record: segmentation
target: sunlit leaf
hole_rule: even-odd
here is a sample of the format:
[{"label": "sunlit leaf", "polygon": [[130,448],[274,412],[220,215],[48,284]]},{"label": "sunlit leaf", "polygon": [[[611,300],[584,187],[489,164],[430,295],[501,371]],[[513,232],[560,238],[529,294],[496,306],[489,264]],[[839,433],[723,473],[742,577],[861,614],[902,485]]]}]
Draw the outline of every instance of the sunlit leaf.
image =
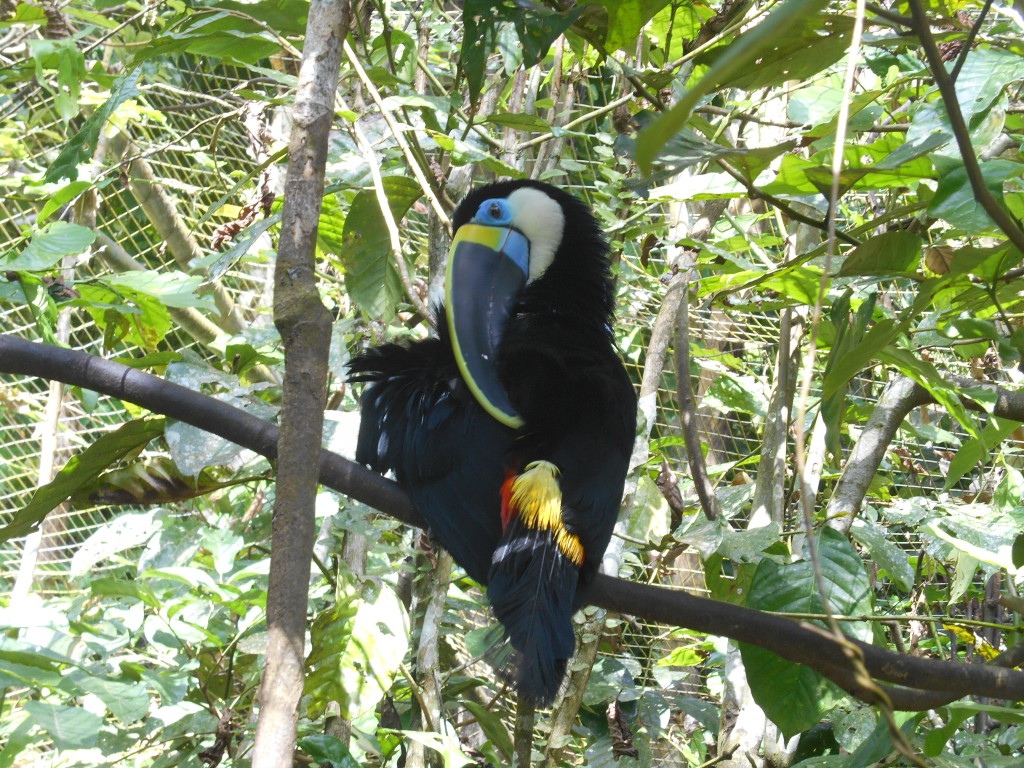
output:
[{"label": "sunlit leaf", "polygon": [[759,57],[769,50],[776,40],[785,39],[785,31],[821,9],[827,4],[824,0],[787,0],[775,7],[761,23],[731,43],[726,53],[721,55],[698,82],[692,85],[674,106],[645,129],[637,139],[636,161],[643,171],[648,172],[655,157],[659,155],[666,142],[685,125],[693,109],[705,95],[721,87],[745,68],[754,66]]}]

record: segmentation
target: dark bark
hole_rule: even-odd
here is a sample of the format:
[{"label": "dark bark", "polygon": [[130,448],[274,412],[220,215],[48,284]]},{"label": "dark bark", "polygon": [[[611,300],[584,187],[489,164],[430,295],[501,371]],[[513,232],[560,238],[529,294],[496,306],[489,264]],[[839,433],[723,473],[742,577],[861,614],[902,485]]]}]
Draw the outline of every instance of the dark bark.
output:
[{"label": "dark bark", "polygon": [[[273,459],[277,457],[277,427],[229,405],[134,369],[77,351],[29,342],[10,335],[0,335],[0,372],[54,379],[117,397],[199,427]],[[836,659],[843,659],[841,648],[822,628],[674,590],[634,583],[602,575],[596,579],[590,597],[593,604],[628,615],[726,637],[766,648],[793,662],[805,664],[842,684],[848,670],[837,673]],[[927,691],[938,691],[952,697],[974,694],[1003,699],[1024,700],[1024,672],[987,665],[964,664],[907,656],[858,642],[864,652],[867,671],[878,680]],[[424,522],[396,484],[340,456],[320,450],[320,482],[407,523],[422,527]],[[998,388],[995,414],[1024,422],[1024,394]],[[950,384],[963,388],[964,381],[949,376]]]}]

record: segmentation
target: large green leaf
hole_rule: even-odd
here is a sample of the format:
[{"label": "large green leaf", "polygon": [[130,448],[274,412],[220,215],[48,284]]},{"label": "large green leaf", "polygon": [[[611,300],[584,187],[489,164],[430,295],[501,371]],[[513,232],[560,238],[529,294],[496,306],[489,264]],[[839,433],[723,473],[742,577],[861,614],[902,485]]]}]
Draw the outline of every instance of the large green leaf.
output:
[{"label": "large green leaf", "polygon": [[[583,28],[589,39],[610,53],[620,49],[629,50],[635,47],[637,39],[645,25],[663,8],[668,4],[668,0],[584,0],[578,5],[588,8],[586,23]],[[602,8],[606,15],[595,14],[596,7]]]},{"label": "large green leaf", "polygon": [[183,14],[178,22],[169,26],[166,31],[135,50],[133,64],[139,64],[158,56],[168,56],[186,51],[197,55],[252,65],[281,50],[281,44],[273,33],[254,18],[247,16],[254,11],[248,10],[245,15],[232,12],[219,11],[216,7]]},{"label": "large green leaf", "polygon": [[907,553],[897,545],[883,526],[858,518],[853,521],[850,533],[858,543],[865,547],[873,560],[884,569],[902,590],[909,592],[914,584],[914,570],[910,565]]},{"label": "large green leaf", "polygon": [[117,680],[104,676],[91,674],[83,670],[72,670],[66,679],[82,690],[98,697],[112,714],[124,724],[135,722],[146,716],[150,708],[152,698],[145,684],[130,680]]},{"label": "large green leaf", "polygon": [[[389,235],[375,190],[367,189],[359,192],[353,201],[345,220],[343,236],[343,251],[338,255],[345,270],[346,287],[352,299],[371,317],[390,319],[402,294],[402,288],[391,247]],[[423,192],[414,179],[402,176],[392,176],[382,179],[390,209],[396,221],[400,221]]]},{"label": "large green leaf", "polygon": [[[895,751],[892,742],[892,738],[887,721],[883,718],[879,717],[876,725],[870,734],[853,753],[844,759],[843,768],[864,768],[881,763],[886,757]],[[923,713],[903,712],[893,712],[895,721],[905,736],[910,737],[916,725],[923,718]]]},{"label": "large green leaf", "polygon": [[[839,60],[847,51],[854,23],[853,16],[837,15],[805,15],[798,18],[761,53],[757,57],[753,66],[739,70],[733,77],[722,80],[721,87],[737,88],[746,91],[781,85],[788,81],[803,80],[826,69]],[[732,42],[712,49],[698,59],[697,63],[713,66],[721,57],[729,55],[730,50],[742,37]]]},{"label": "large green leaf", "polygon": [[637,140],[636,160],[645,173],[650,171],[652,163],[670,138],[683,128],[702,97],[722,87],[746,69],[755,67],[759,58],[771,49],[775,41],[786,38],[789,30],[826,6],[827,0],[787,0],[775,7],[761,23],[729,44],[726,52],[720,56],[699,81],[691,86],[675,106],[656,120],[641,133]]},{"label": "large green leaf", "polygon": [[859,275],[874,276],[906,275],[916,272],[921,255],[922,238],[916,234],[902,230],[892,230],[870,238],[851,251],[844,260],[838,274],[842,277]]},{"label": "large green leaf", "polygon": [[111,349],[123,340],[149,350],[154,350],[173,326],[167,306],[155,296],[127,287],[97,282],[76,284],[79,297],[68,302],[70,306],[82,306],[89,312],[97,326],[104,331],[104,348]]},{"label": "large green leaf", "polygon": [[39,526],[47,514],[71,496],[76,490],[92,481],[114,463],[146,446],[149,442],[163,434],[165,422],[163,418],[135,420],[124,424],[113,432],[103,435],[81,453],[71,458],[51,482],[39,488],[26,506],[16,512],[13,519],[0,530],[0,541],[28,534]]},{"label": "large green leaf", "polygon": [[95,745],[99,737],[103,718],[99,715],[80,707],[63,706],[44,701],[26,701],[21,704],[34,721],[49,734],[58,750],[87,749]]},{"label": "large green leaf", "polygon": [[[741,643],[740,647],[748,681],[755,701],[788,738],[814,725],[844,695],[837,687],[809,668],[793,664],[764,649]],[[827,528],[816,532],[817,552],[827,600],[832,611],[841,615],[866,615],[872,611],[872,591],[863,562],[855,549],[841,533]],[[759,564],[748,595],[747,607],[763,611],[819,614],[825,612],[811,560],[805,559],[781,566],[766,558]],[[842,622],[842,630],[849,635],[867,642],[873,637],[870,626],[863,622]]]},{"label": "large green leaf", "polygon": [[63,257],[82,253],[95,239],[97,233],[86,227],[57,220],[34,234],[26,248],[18,255],[8,258],[0,257],[0,270],[23,271],[40,271],[47,270],[59,264]]},{"label": "large green leaf", "polygon": [[980,435],[969,440],[963,444],[951,462],[946,474],[945,482],[943,488],[947,490],[960,480],[964,475],[976,468],[981,461],[988,457],[990,451],[998,445],[1018,428],[1019,423],[1011,420],[996,417],[992,417],[981,431]]},{"label": "large green leaf", "polygon": [[103,282],[116,287],[125,288],[154,297],[167,307],[182,308],[194,307],[216,312],[216,303],[210,294],[201,295],[200,291],[204,282],[202,277],[185,274],[176,270],[158,272],[146,270],[126,272],[105,277]]},{"label": "large green leaf", "polygon": [[557,13],[536,4],[517,3],[510,0],[466,0],[463,9],[463,40],[458,61],[468,84],[471,103],[475,105],[482,90],[487,71],[488,58],[497,46],[505,25],[513,25],[521,49],[512,53],[521,53],[523,66],[531,67],[543,60],[553,42],[569,28],[582,14],[585,9],[579,8]]},{"label": "large green leaf", "polygon": [[875,324],[853,348],[849,350],[845,356],[838,358],[825,377],[823,385],[823,397],[829,398],[871,361],[875,359],[880,350],[893,342],[900,332],[900,326],[894,318],[886,318]]},{"label": "large green leaf", "polygon": [[[977,200],[973,187],[961,160],[935,156],[934,161],[939,172],[939,182],[928,209],[928,214],[937,218],[941,218],[968,234],[976,234],[995,228],[995,223]],[[1006,160],[996,160],[979,164],[985,185],[998,203],[1003,206],[1003,184],[1009,179],[1019,177],[1024,171],[1024,164]]]},{"label": "large green leaf", "polygon": [[[862,341],[867,328],[873,317],[873,312],[877,298],[877,293],[870,294],[867,300],[863,301],[850,323],[850,301],[852,292],[848,291],[835,302],[830,312],[830,319],[835,330],[835,336],[825,364],[824,375],[827,380],[832,371],[844,361],[851,350],[857,347]],[[826,443],[831,456],[841,457],[841,427],[848,403],[846,396],[849,388],[849,379],[836,385],[834,391],[823,396],[821,403],[821,413],[826,429]]]}]

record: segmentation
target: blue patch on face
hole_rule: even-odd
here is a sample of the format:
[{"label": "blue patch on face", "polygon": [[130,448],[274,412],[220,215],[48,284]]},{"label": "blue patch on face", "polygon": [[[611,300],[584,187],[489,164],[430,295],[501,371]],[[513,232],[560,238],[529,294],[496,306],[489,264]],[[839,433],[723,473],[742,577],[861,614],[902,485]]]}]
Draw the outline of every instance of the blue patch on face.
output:
[{"label": "blue patch on face", "polygon": [[512,223],[512,211],[508,200],[501,198],[485,200],[478,208],[473,220],[476,223],[488,225],[508,225]]}]

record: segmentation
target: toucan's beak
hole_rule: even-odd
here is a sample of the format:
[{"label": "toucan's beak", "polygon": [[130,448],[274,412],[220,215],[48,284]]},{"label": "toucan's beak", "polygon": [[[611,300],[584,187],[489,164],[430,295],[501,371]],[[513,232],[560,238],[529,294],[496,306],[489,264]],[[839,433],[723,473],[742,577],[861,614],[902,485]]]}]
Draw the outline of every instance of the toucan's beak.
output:
[{"label": "toucan's beak", "polygon": [[446,277],[447,320],[457,362],[463,378],[481,406],[496,419],[511,427],[518,428],[524,423],[515,412],[499,379],[496,367],[498,348],[516,297],[527,281],[529,257],[529,242],[523,234],[511,228],[470,223],[459,228],[455,235],[449,255]]}]

